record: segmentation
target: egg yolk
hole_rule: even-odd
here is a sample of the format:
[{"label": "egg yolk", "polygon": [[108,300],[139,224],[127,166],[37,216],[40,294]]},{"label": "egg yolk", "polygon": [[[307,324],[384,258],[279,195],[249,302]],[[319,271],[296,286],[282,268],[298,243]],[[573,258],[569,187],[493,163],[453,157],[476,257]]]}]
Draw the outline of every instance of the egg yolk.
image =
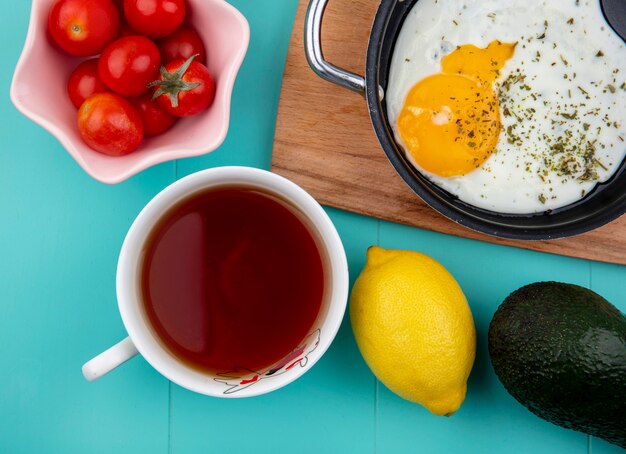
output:
[{"label": "egg yolk", "polygon": [[426,171],[444,177],[461,176],[479,167],[491,155],[497,144],[501,128],[499,105],[492,83],[498,78],[500,70],[513,55],[516,43],[510,44],[493,41],[484,49],[471,45],[463,45],[442,59],[442,71],[418,82],[410,90],[398,119],[398,131],[415,163]]}]

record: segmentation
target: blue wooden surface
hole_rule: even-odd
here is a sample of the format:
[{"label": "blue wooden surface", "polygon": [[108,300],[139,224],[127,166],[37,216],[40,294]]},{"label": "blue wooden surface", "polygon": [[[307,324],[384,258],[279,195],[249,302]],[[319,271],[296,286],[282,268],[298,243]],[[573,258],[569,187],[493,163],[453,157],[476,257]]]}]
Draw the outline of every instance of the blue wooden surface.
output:
[{"label": "blue wooden surface", "polygon": [[8,94],[12,69],[17,61],[27,29],[30,2],[5,2],[0,20],[0,56],[6,67],[0,74],[0,117],[0,290],[0,453],[188,453],[192,452],[309,453],[537,453],[610,454],[624,451],[600,440],[560,428],[538,419],[512,399],[495,377],[487,355],[486,334],[491,316],[502,299],[519,286],[538,280],[554,279],[589,286],[626,311],[626,268],[491,245],[396,225],[328,208],[347,249],[352,281],[361,270],[369,244],[424,251],[443,263],[458,279],[470,302],[477,328],[478,350],[465,404],[452,418],[436,418],[419,406],[401,400],[374,379],[358,353],[347,318],[329,352],[311,371],[290,386],[266,396],[241,400],[223,400],[196,395],[166,381],[138,357],[97,383],[88,384],[79,372],[82,363],[125,335],[115,301],[115,271],[117,256],[127,228],[146,202],[175,179],[204,168],[232,164],[268,168],[283,67],[297,0],[232,0],[251,22],[251,46],[235,88],[231,128],[225,144],[211,155],[157,166],[117,186],[107,186],[90,179],[49,134],[20,115],[10,104]]}]

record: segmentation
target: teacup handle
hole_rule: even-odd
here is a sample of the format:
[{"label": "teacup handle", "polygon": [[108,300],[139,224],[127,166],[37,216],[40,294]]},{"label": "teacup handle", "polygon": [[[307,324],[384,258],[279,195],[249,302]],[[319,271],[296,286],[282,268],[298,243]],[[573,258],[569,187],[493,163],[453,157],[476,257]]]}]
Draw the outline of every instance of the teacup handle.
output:
[{"label": "teacup handle", "polygon": [[91,382],[96,380],[105,375],[120,365],[137,355],[138,351],[131,339],[128,337],[98,355],[83,365],[82,372],[85,378]]}]

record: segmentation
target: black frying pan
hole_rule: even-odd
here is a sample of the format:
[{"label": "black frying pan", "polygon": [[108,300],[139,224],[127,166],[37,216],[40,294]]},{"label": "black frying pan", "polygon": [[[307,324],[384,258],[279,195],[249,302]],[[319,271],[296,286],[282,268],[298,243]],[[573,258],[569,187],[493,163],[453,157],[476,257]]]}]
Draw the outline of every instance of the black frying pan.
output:
[{"label": "black frying pan", "polygon": [[[305,50],[311,68],[321,77],[355,91],[364,93],[368,104],[372,123],[380,144],[392,165],[403,180],[418,196],[433,208],[450,219],[468,228],[498,237],[527,240],[540,240],[561,238],[578,234],[597,228],[615,219],[626,212],[626,161],[622,162],[612,179],[599,185],[585,197],[576,203],[552,211],[530,215],[520,215],[502,214],[478,208],[461,201],[429,181],[407,161],[402,150],[396,142],[386,114],[386,106],[382,99],[388,83],[388,75],[396,39],[406,16],[417,0],[382,0],[376,14],[372,27],[367,53],[365,77],[345,71],[324,60],[321,45],[320,35],[323,14],[328,0],[312,0],[307,13],[305,31]],[[617,4],[626,0],[603,0],[609,3]],[[620,7],[622,25],[624,20],[624,8]],[[615,23],[619,18],[613,18],[612,26],[617,30]]]}]

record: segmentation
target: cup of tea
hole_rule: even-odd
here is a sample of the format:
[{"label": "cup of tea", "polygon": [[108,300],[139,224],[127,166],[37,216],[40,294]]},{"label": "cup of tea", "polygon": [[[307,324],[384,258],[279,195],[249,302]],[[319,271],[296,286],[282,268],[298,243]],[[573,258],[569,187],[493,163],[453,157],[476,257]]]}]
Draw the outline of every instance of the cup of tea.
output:
[{"label": "cup of tea", "polygon": [[269,392],[292,382],[314,365],[329,347],[339,328],[345,311],[348,292],[348,267],[343,245],[333,224],[319,204],[299,186],[281,176],[259,169],[243,167],[220,167],[197,172],[170,185],[151,200],[134,221],[124,241],[118,263],[116,281],[118,305],[128,337],[86,363],[81,370],[88,381],[96,380],[139,353],[162,375],[181,386],[196,392],[217,397],[248,397]]}]

